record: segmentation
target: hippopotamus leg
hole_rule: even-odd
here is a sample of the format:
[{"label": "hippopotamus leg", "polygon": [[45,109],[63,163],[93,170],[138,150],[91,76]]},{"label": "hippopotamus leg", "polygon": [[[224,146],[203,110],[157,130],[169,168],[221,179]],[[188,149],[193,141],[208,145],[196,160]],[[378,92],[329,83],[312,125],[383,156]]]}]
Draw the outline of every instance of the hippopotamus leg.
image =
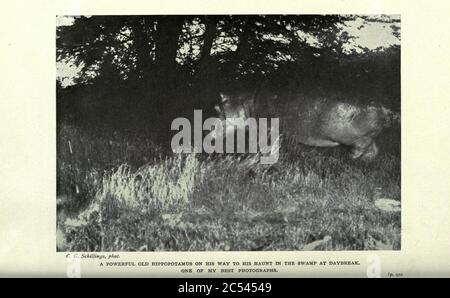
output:
[{"label": "hippopotamus leg", "polygon": [[378,152],[378,149],[374,142],[372,138],[368,136],[364,136],[364,137],[359,138],[352,144],[353,148],[351,154],[351,158],[356,159],[364,156],[364,159],[370,159],[376,156]]},{"label": "hippopotamus leg", "polygon": [[375,142],[372,142],[370,146],[368,147],[366,151],[362,156],[361,158],[368,161],[373,160],[378,154],[379,150]]}]

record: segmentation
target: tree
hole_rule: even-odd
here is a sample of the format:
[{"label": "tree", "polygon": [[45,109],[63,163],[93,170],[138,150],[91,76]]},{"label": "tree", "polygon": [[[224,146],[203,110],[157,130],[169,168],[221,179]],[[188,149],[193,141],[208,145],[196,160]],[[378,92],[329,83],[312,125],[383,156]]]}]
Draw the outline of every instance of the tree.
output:
[{"label": "tree", "polygon": [[172,88],[175,87],[177,65],[176,60],[177,52],[179,47],[178,42],[182,27],[185,21],[184,16],[159,16],[156,20],[155,49],[155,69],[158,80],[156,81],[164,87]]},{"label": "tree", "polygon": [[[342,85],[338,73],[342,63],[347,59],[360,59],[369,52],[365,49],[349,51],[345,48],[353,38],[343,29],[346,22],[360,18],[364,24],[371,22],[384,22],[391,27],[395,36],[400,36],[399,23],[388,18],[377,18],[337,15],[271,15],[151,16],[106,16],[76,17],[72,25],[57,27],[57,61],[71,60],[81,67],[81,75],[75,82],[82,85],[96,84],[96,90],[107,100],[121,100],[128,97],[131,105],[139,105],[139,110],[155,110],[158,115],[166,111],[168,107],[174,108],[210,107],[220,89],[240,85],[246,88],[254,88],[264,82],[269,82],[277,87],[293,88],[314,85],[319,81],[332,81],[332,86]],[[369,76],[363,73],[362,77]]]}]

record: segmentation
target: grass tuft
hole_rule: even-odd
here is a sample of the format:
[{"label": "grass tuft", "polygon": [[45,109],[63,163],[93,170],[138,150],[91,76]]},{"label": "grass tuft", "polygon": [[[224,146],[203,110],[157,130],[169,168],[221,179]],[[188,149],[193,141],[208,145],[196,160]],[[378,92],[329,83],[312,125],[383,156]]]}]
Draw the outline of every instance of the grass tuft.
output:
[{"label": "grass tuft", "polygon": [[[399,129],[388,131],[378,141],[381,151],[375,162],[369,163],[348,158],[348,148],[314,148],[298,145],[281,146],[279,162],[272,166],[261,165],[255,156],[248,157],[229,155],[218,157],[190,154],[166,154],[150,137],[144,138],[132,134],[97,130],[92,132],[65,125],[58,128],[58,230],[64,244],[58,250],[81,251],[166,251],[242,250],[291,250],[314,249],[337,250],[400,249],[400,235],[401,225],[399,212],[385,212],[377,208],[374,203],[377,198],[400,200],[400,166]],[[307,245],[325,238],[321,246]]]}]

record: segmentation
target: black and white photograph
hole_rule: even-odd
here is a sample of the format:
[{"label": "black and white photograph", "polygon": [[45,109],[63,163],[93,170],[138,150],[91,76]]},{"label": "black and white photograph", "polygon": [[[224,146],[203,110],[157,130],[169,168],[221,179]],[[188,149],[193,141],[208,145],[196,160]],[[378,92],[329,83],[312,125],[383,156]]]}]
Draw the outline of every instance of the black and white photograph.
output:
[{"label": "black and white photograph", "polygon": [[236,251],[397,251],[402,249],[401,166],[401,15],[228,14],[190,15],[56,15],[56,252]]}]

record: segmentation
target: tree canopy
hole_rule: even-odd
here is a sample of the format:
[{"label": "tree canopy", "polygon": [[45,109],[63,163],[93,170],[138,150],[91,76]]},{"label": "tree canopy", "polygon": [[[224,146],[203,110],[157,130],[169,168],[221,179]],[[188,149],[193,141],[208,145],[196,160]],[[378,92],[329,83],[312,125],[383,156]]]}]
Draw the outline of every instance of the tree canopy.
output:
[{"label": "tree canopy", "polygon": [[[70,25],[57,27],[57,61],[71,61],[81,69],[74,82],[78,89],[91,85],[96,85],[97,94],[103,92],[99,97],[111,104],[113,100],[120,101],[116,95],[132,94],[144,104],[160,109],[179,94],[186,95],[185,104],[204,105],[218,89],[237,84],[251,86],[269,81],[275,85],[292,86],[312,85],[319,80],[335,86],[376,75],[389,69],[388,79],[399,79],[399,69],[392,71],[392,66],[399,65],[399,46],[371,51],[366,48],[347,46],[354,37],[345,30],[345,23],[360,18],[363,26],[371,22],[381,22],[391,26],[393,34],[400,39],[400,30],[397,20],[385,16],[379,17],[344,15],[154,15],[134,16],[76,16]],[[60,81],[58,89],[62,95],[67,94],[63,89]]]}]

